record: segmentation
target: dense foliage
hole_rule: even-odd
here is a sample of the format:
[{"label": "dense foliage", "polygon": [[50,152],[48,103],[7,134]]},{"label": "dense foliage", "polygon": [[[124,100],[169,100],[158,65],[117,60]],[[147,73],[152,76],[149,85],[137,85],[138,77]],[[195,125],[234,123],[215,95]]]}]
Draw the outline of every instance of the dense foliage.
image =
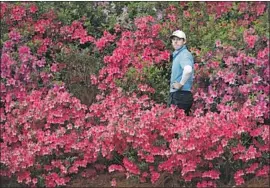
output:
[{"label": "dense foliage", "polygon": [[[199,187],[215,187],[221,185],[240,185],[252,177],[269,177],[269,31],[268,17],[269,3],[263,2],[171,2],[165,3],[153,2],[69,2],[7,3],[1,2],[1,101],[0,105],[1,121],[1,158],[0,163],[2,176],[16,177],[17,181],[30,185],[53,187],[66,185],[75,173],[89,178],[104,168],[110,172],[117,171],[125,172],[127,177],[134,176],[139,178],[141,182],[148,181],[156,183],[163,173],[177,174],[181,183]],[[181,29],[187,32],[188,47],[195,57],[195,84],[193,88],[195,99],[191,116],[185,116],[182,110],[165,106],[168,89],[170,47],[169,34],[176,29]],[[92,168],[90,172],[85,168]],[[113,185],[117,184],[114,179]]]}]

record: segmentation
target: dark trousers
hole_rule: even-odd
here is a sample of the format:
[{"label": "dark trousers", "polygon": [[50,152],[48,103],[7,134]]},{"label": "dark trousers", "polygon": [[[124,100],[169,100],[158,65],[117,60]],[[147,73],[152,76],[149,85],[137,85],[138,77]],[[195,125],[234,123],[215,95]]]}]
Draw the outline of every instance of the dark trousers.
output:
[{"label": "dark trousers", "polygon": [[189,115],[191,107],[192,107],[193,101],[193,94],[189,91],[183,91],[179,90],[175,92],[171,92],[169,95],[168,103],[168,107],[170,107],[172,104],[177,106],[179,109],[183,109],[184,110],[186,115]]}]

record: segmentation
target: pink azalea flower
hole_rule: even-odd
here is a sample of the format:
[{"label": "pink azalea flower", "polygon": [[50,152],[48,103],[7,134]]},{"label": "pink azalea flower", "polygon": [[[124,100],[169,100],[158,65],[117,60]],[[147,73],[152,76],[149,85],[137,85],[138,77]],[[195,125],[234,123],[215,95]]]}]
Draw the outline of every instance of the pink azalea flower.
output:
[{"label": "pink azalea flower", "polygon": [[52,63],[51,70],[53,72],[57,72],[58,68],[58,66],[55,62],[53,65]]},{"label": "pink azalea flower", "polygon": [[114,177],[111,181],[111,185],[112,187],[116,187],[117,185],[116,179]]},{"label": "pink azalea flower", "polygon": [[32,13],[36,13],[38,10],[37,6],[33,4],[29,7],[29,11]]}]

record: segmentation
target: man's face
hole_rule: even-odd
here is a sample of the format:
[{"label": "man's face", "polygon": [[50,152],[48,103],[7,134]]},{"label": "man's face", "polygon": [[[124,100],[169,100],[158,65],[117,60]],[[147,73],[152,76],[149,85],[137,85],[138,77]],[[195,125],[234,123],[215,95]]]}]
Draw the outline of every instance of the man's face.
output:
[{"label": "man's face", "polygon": [[175,36],[171,38],[173,48],[176,50],[182,47],[186,42],[184,39],[181,39]]}]

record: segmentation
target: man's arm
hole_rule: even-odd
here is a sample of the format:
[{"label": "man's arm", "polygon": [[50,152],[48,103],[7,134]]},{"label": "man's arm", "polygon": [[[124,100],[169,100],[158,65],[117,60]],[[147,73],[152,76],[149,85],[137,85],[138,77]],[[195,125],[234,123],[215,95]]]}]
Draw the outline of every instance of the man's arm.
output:
[{"label": "man's arm", "polygon": [[180,84],[183,85],[186,83],[186,82],[190,77],[192,73],[192,67],[190,65],[186,65],[184,68],[182,78],[180,81]]},{"label": "man's arm", "polygon": [[187,66],[184,66],[182,78],[179,83],[177,82],[173,84],[173,88],[177,89],[181,89],[186,82],[190,77],[192,74],[192,67],[189,65],[185,65]]}]

